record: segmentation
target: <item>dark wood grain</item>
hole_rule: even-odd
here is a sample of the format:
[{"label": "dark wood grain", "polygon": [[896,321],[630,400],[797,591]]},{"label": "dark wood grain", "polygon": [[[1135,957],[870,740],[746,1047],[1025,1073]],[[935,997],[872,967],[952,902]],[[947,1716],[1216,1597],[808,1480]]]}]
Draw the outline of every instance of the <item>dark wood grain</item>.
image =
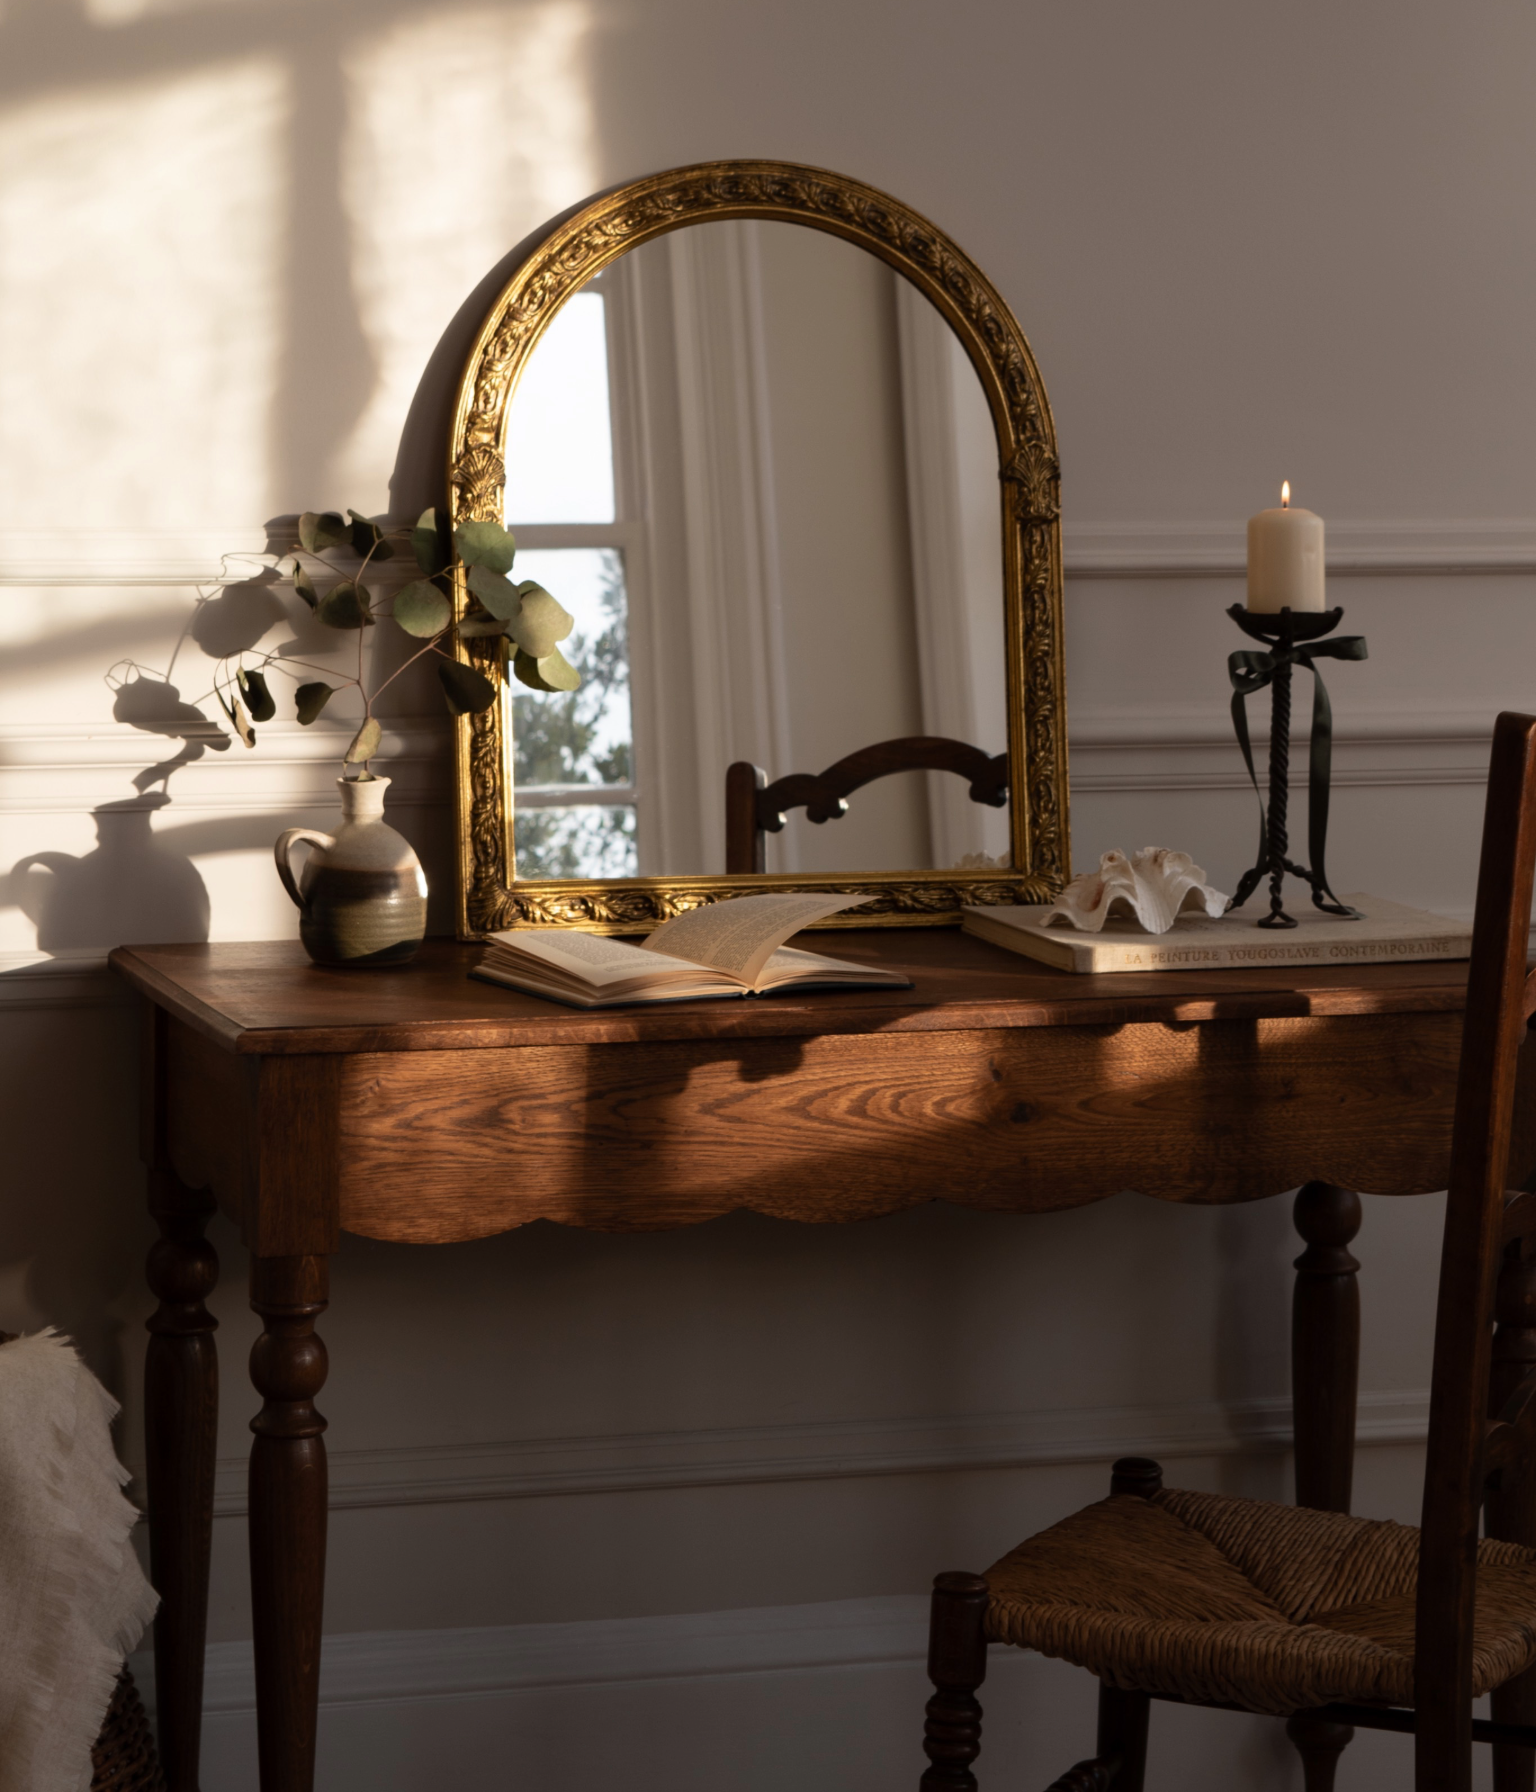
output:
[{"label": "dark wood grain", "polygon": [[923,1745],[929,1764],[920,1781],[921,1792],[975,1792],[977,1782],[971,1768],[980,1751],[982,1711],[975,1693],[986,1675],[987,1649],[984,1626],[987,1601],[987,1583],[978,1575],[947,1572],[936,1577],[931,1598],[928,1672],[934,1691],[926,1706]]},{"label": "dark wood grain", "polygon": [[311,1792],[314,1775],[326,1543],[327,1467],[323,1436],[325,1421],[312,1404],[326,1381],[326,1348],[313,1329],[328,1300],[328,1264],[323,1256],[254,1258],[251,1267],[251,1304],[265,1325],[251,1352],[250,1374],[264,1404],[251,1425],[254,1436],[249,1475],[249,1534],[261,1792]]},{"label": "dark wood grain", "polygon": [[168,1171],[151,1169],[149,1206],[161,1234],[147,1257],[147,1280],[159,1303],[149,1319],[144,1382],[146,1489],[149,1516],[150,1578],[160,1597],[154,1632],[157,1735],[167,1792],[197,1792],[217,1434],[218,1374],[214,1319],[204,1304],[218,1280],[218,1258],[203,1232],[214,1203],[209,1195],[188,1189]]},{"label": "dark wood grain", "polygon": [[582,1012],[467,977],[483,948],[443,941],[426,941],[415,964],[383,971],[329,970],[309,964],[297,942],[155,946],[117,949],[110,962],[135,987],[192,1029],[241,1054],[265,1055],[482,1049],[547,1044],[808,1036],[831,1033],[968,1030],[978,1027],[1116,1026],[1144,1023],[1187,1025],[1214,1019],[1460,1012],[1465,1002],[1466,965],[1460,962],[1317,968],[1077,975],[1048,967],[950,929],[853,931],[799,936],[794,943],[905,972],[913,989],[857,990]]},{"label": "dark wood grain", "polygon": [[1466,1040],[1460,1063],[1437,1315],[1417,1604],[1416,1649],[1416,1792],[1471,1792],[1471,1706],[1473,1614],[1495,1279],[1501,1247],[1519,1047],[1525,1032],[1525,980],[1536,844],[1536,719],[1505,714],[1497,721],[1488,784],[1470,970]]},{"label": "dark wood grain", "polygon": [[1304,1792],[1333,1792],[1340,1755],[1354,1737],[1354,1727],[1317,1711],[1295,1712],[1287,1721],[1286,1732],[1303,1761]]},{"label": "dark wood grain", "polygon": [[145,1005],[141,1056],[141,1150],[147,1173],[149,1208],[159,1234],[147,1257],[146,1276],[157,1305],[149,1320],[144,1385],[146,1481],[151,1579],[160,1597],[154,1635],[158,1742],[168,1792],[197,1792],[198,1782],[218,1406],[217,1323],[204,1304],[218,1281],[218,1258],[203,1231],[215,1203],[205,1188],[180,1181],[171,1168],[169,1145],[171,1067],[167,1044],[174,1025],[163,1011]]},{"label": "dark wood grain", "polygon": [[[1536,1240],[1526,1233],[1504,1246],[1495,1297],[1496,1328],[1492,1345],[1488,1413],[1494,1418],[1536,1365]],[[1493,1477],[1487,1493],[1486,1535],[1536,1548],[1536,1472],[1523,1451]],[[1493,1750],[1493,1792],[1531,1792],[1536,1778],[1536,1750],[1498,1743]],[[1495,1722],[1536,1724],[1536,1669],[1531,1669],[1492,1693],[1492,1716]]]},{"label": "dark wood grain", "polygon": [[340,1115],[340,1225],[369,1236],[424,1241],[480,1236],[543,1218],[595,1229],[641,1229],[691,1224],[738,1208],[816,1223],[867,1218],[938,1198],[977,1208],[1033,1212],[1081,1204],[1130,1188],[1165,1199],[1211,1203],[1259,1198],[1317,1177],[1399,1194],[1444,1187],[1448,1109],[1460,1026],[1455,1015],[1430,1015],[1409,1029],[1386,1017],[1212,1023],[1198,1029],[1151,1026],[888,1035],[441,1054],[371,1054],[345,1060]]},{"label": "dark wood grain", "polygon": [[1308,1247],[1296,1260],[1292,1326],[1292,1363],[1296,1504],[1336,1512],[1349,1512],[1355,1440],[1360,1333],[1359,1264],[1348,1248],[1361,1223],[1361,1200],[1351,1189],[1316,1180],[1300,1188],[1294,1202],[1294,1224]]},{"label": "dark wood grain", "polygon": [[1106,1782],[1117,1792],[1143,1792],[1149,1740],[1150,1697],[1145,1693],[1101,1683],[1098,1698],[1096,1762],[1117,1764]]}]

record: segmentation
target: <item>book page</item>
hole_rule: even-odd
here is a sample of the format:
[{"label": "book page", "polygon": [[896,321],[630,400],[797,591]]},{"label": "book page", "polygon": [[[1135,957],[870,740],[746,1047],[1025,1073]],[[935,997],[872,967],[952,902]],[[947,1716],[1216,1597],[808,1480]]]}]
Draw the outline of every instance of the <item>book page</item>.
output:
[{"label": "book page", "polygon": [[869,898],[839,894],[773,893],[725,900],[691,910],[669,920],[650,934],[641,950],[684,959],[722,971],[752,986],[772,954],[788,937],[814,921],[863,904]]},{"label": "book page", "polygon": [[664,968],[657,965],[654,957],[637,944],[573,929],[516,929],[490,936],[497,947],[549,963],[598,988],[623,978],[653,977]]}]

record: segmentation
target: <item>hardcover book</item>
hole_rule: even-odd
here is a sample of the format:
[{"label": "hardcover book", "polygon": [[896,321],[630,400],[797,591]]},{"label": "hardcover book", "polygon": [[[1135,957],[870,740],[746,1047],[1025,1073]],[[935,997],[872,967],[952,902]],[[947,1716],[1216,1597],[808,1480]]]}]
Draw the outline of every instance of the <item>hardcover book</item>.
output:
[{"label": "hardcover book", "polygon": [[1363,918],[1347,920],[1298,903],[1288,910],[1299,924],[1291,930],[1271,930],[1255,925],[1264,909],[1260,902],[1220,917],[1191,914],[1179,917],[1165,934],[1148,934],[1131,918],[1110,917],[1100,933],[1077,932],[1059,913],[1048,925],[1050,906],[968,906],[963,909],[962,929],[991,943],[1065,970],[1085,973],[1340,965],[1462,959],[1470,956],[1472,925],[1364,894],[1343,897]]}]

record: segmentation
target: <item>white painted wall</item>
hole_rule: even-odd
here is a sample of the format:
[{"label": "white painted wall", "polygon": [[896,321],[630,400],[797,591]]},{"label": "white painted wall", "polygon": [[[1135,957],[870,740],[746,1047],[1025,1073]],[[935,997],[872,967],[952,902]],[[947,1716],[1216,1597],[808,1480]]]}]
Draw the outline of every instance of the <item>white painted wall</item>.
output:
[{"label": "white painted wall", "polygon": [[[420,371],[465,293],[539,219],[616,179],[708,156],[769,153],[863,176],[934,216],[981,262],[1020,314],[1044,370],[1062,434],[1077,860],[1151,839],[1189,847],[1221,884],[1243,866],[1253,822],[1224,717],[1242,522],[1285,478],[1329,521],[1339,598],[1373,656],[1332,676],[1341,737],[1334,857],[1338,885],[1466,909],[1486,730],[1496,707],[1532,703],[1533,447],[1532,16],[1506,0],[1296,1],[1285,13],[1206,0],[1097,5],[584,0],[426,7],[395,0],[323,0],[302,9],[148,0],[18,4],[0,18],[0,875],[0,1087],[7,1157],[0,1221],[0,1324],[67,1324],[130,1403],[124,1449],[137,1453],[132,1384],[142,1317],[131,1015],[92,966],[113,940],[168,931],[287,936],[294,919],[264,860],[274,833],[328,812],[327,745],[292,727],[182,765],[158,807],[133,780],[180,749],[183,712],[120,722],[107,672],[129,656],[206,710],[206,643],[273,627],[259,588],[195,608],[224,551],[264,546],[266,520],[314,503],[411,510],[421,469],[398,445]],[[646,1783],[678,1709],[704,1733],[688,1784],[883,1788],[913,1760],[917,1697],[908,1606],[876,1607],[852,1660],[825,1642],[859,1602],[910,1599],[936,1567],[977,1565],[1103,1485],[1105,1459],[1127,1444],[1156,1445],[1195,1483],[1280,1492],[1289,1234],[1283,1205],[1183,1213],[1124,1196],[1090,1211],[1020,1221],[938,1210],[818,1233],[741,1217],[685,1234],[603,1239],[550,1230],[429,1253],[348,1240],[336,1262],[329,1411],[343,1503],[333,1523],[331,1629],[414,1641],[338,1644],[325,1784],[427,1785],[453,1747],[464,1776],[506,1772],[495,1745],[511,1737],[557,1786]],[[1412,1516],[1437,1212],[1432,1201],[1366,1203],[1363,1510]],[[998,1675],[995,1755],[1043,1783],[1090,1745],[1085,1682],[1026,1661]],[[1270,1725],[1159,1714],[1158,1787],[1298,1784]],[[427,693],[408,691],[394,716],[395,814],[447,883],[446,730]],[[246,1617],[236,1467],[228,1468],[216,1568],[217,1685],[235,1708]],[[224,1228],[225,1461],[246,1447],[240,1251]],[[433,1674],[473,1626],[504,1685],[447,1700]],[[1401,1743],[1353,1749],[1341,1785],[1400,1784]],[[559,1624],[598,1624],[613,1649],[582,1681]],[[231,1787],[240,1717],[215,1724]],[[784,1607],[829,1608],[800,1632]]]}]

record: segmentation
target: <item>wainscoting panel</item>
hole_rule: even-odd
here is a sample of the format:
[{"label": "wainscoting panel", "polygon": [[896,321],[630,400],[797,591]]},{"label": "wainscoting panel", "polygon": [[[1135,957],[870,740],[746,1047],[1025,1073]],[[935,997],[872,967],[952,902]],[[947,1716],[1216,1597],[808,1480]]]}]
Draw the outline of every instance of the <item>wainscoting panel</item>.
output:
[{"label": "wainscoting panel", "polygon": [[[546,1792],[884,1792],[917,1784],[925,1680],[926,1598],[916,1595],[625,1620],[327,1637],[322,1662],[318,1792],[418,1792],[423,1786],[537,1786]],[[1022,1651],[993,1648],[984,1688],[983,1786],[1031,1791],[1092,1752],[1096,1687],[1086,1672]],[[1157,1706],[1149,1787],[1212,1792],[1261,1783],[1284,1784],[1296,1766],[1278,1720]],[[213,1792],[256,1792],[254,1693],[250,1645],[229,1643],[209,1650],[202,1780]],[[1401,1783],[1412,1745],[1401,1738],[1361,1736],[1350,1753],[1350,1792],[1382,1792]],[[153,1697],[153,1660],[146,1652],[132,1662],[142,1690]]]}]

